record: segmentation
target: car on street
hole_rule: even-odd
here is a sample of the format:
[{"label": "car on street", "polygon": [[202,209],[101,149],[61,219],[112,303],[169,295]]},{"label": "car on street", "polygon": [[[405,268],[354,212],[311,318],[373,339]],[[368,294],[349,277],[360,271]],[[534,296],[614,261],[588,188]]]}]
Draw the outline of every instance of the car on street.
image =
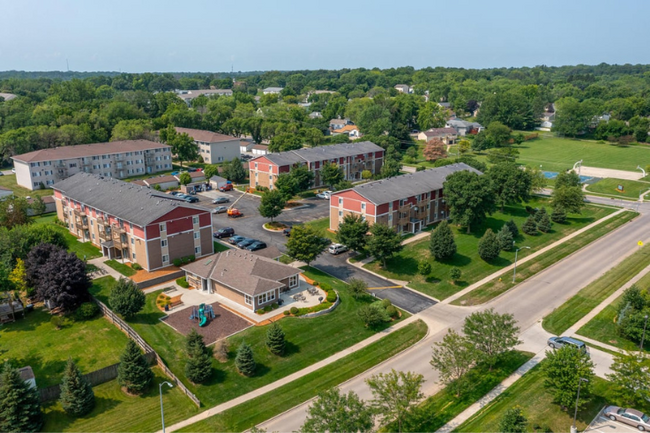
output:
[{"label": "car on street", "polygon": [[213,237],[219,239],[231,237],[235,236],[235,231],[233,228],[229,227],[225,227],[220,229],[213,233]]},{"label": "car on street", "polygon": [[215,214],[226,213],[228,209],[228,207],[224,206],[218,206],[212,210],[212,213]]},{"label": "car on street", "polygon": [[267,247],[266,243],[260,241],[256,241],[244,248],[247,250],[251,251],[255,251],[266,248]]},{"label": "car on street", "polygon": [[231,191],[233,189],[233,185],[230,183],[227,184],[220,187],[219,186],[219,190],[223,192],[227,191]]},{"label": "car on street", "polygon": [[246,237],[238,235],[233,235],[228,241],[229,243],[233,245],[237,245],[240,242],[246,239]]},{"label": "car on street", "polygon": [[283,229],[283,235],[289,237],[290,237],[291,232],[292,228],[290,227]]},{"label": "car on street", "polygon": [[588,351],[585,343],[579,340],[570,337],[562,336],[560,337],[552,337],[547,341],[548,345],[553,349],[558,349],[562,347],[567,345],[572,346],[584,352]]},{"label": "car on street", "polygon": [[244,249],[250,245],[256,242],[258,242],[258,240],[251,238],[246,238],[238,243],[237,242],[237,247],[241,249]]},{"label": "car on street", "polygon": [[228,198],[224,197],[217,197],[211,202],[214,204],[219,204],[228,203],[230,200]]},{"label": "car on street", "polygon": [[616,406],[608,406],[604,411],[604,415],[613,421],[617,421],[631,426],[638,429],[640,431],[650,431],[650,416],[640,411],[629,408],[623,408]]},{"label": "car on street", "polygon": [[338,243],[334,243],[329,246],[328,251],[330,254],[337,255],[344,252],[348,251],[348,247],[344,245]]},{"label": "car on street", "polygon": [[317,196],[315,197],[322,199],[330,199],[332,192],[333,191],[324,191],[315,195]]},{"label": "car on street", "polygon": [[199,199],[197,197],[187,196],[183,199],[187,202],[190,203],[195,203],[199,202]]}]

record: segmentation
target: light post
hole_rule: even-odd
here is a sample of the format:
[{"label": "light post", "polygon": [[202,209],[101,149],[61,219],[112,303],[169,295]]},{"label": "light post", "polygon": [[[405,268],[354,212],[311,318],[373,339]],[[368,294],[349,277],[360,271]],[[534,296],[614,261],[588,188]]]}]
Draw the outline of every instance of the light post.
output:
[{"label": "light post", "polygon": [[512,282],[515,283],[516,275],[516,271],[517,261],[518,251],[522,249],[528,249],[532,248],[528,246],[524,246],[517,249],[516,250],[515,255],[515,259],[513,271],[513,278]]},{"label": "light post", "polygon": [[578,387],[576,403],[574,415],[573,424],[571,428],[571,432],[573,433],[577,433],[576,421],[580,392],[581,384],[584,382],[588,382],[588,379],[582,378],[580,378]]},{"label": "light post", "polygon": [[164,433],[165,433],[164,410],[163,409],[162,390],[162,386],[166,384],[168,386],[171,388],[174,386],[172,384],[166,381],[165,381],[159,384],[160,401],[161,411],[162,431]]},{"label": "light post", "polygon": [[640,350],[642,353],[643,349],[644,342],[646,330],[649,316],[647,313],[644,317],[645,321],[644,322],[644,327],[642,337],[640,344]]}]

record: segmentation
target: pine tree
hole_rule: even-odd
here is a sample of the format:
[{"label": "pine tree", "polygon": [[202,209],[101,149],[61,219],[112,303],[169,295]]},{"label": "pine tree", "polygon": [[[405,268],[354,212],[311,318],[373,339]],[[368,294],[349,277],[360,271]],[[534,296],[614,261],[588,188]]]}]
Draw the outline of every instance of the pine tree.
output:
[{"label": "pine tree", "polygon": [[430,237],[430,251],[436,260],[446,260],[452,258],[455,253],[456,253],[457,249],[452,231],[447,222],[448,221],[442,221],[432,233]]},{"label": "pine tree", "polygon": [[188,357],[185,368],[185,375],[192,383],[203,383],[211,377],[212,373],[212,365],[211,350],[207,348],[203,340],[203,337],[197,333],[193,328],[186,338],[186,352]]},{"label": "pine tree", "polygon": [[486,261],[491,261],[498,257],[501,249],[498,242],[497,235],[490,229],[488,229],[478,243],[478,253],[481,258]]},{"label": "pine tree", "polygon": [[540,231],[544,233],[548,233],[551,230],[552,224],[551,220],[549,216],[546,212],[544,212],[539,219],[537,223],[537,227]]},{"label": "pine tree", "polygon": [[564,209],[564,208],[558,206],[554,208],[552,213],[551,215],[551,219],[553,222],[561,224],[566,222],[567,215],[565,210]]},{"label": "pine tree", "polygon": [[147,361],[136,344],[133,340],[129,340],[125,349],[120,358],[120,364],[118,368],[118,383],[127,390],[130,394],[140,394],[149,386],[153,379],[153,374]]},{"label": "pine tree", "polygon": [[529,235],[533,235],[533,236],[537,234],[537,224],[535,220],[534,216],[530,215],[526,220],[522,226],[522,230],[525,234]]},{"label": "pine tree", "polygon": [[508,251],[512,250],[513,244],[513,236],[507,224],[505,224],[497,234],[497,239],[501,250]]},{"label": "pine tree", "polygon": [[505,433],[519,433],[526,432],[527,430],[528,421],[524,415],[521,407],[517,406],[510,409],[508,409],[502,418],[499,425],[499,431]]},{"label": "pine tree", "polygon": [[515,222],[511,218],[506,224],[512,235],[513,239],[516,239],[519,235],[519,231],[517,226]]},{"label": "pine tree", "polygon": [[534,215],[535,219],[535,220],[538,224],[540,222],[544,215],[548,215],[546,209],[543,207],[542,207],[536,211]]},{"label": "pine tree", "polygon": [[284,354],[286,342],[285,339],[285,333],[277,322],[273,322],[268,329],[266,339],[266,344],[271,353],[280,356]]},{"label": "pine tree", "polygon": [[85,379],[76,365],[70,358],[67,363],[61,385],[61,392],[59,400],[65,412],[73,416],[82,416],[88,414],[93,408],[95,404],[95,398],[93,390],[90,384]]},{"label": "pine tree", "polygon": [[17,369],[12,368],[8,363],[4,365],[2,373],[0,376],[0,431],[7,432],[35,432],[41,429],[43,422],[43,415],[41,411],[40,400],[38,392],[22,379]]},{"label": "pine tree", "polygon": [[245,342],[242,342],[238,349],[235,361],[236,367],[240,373],[246,376],[251,376],[255,373],[256,365],[251,347]]}]

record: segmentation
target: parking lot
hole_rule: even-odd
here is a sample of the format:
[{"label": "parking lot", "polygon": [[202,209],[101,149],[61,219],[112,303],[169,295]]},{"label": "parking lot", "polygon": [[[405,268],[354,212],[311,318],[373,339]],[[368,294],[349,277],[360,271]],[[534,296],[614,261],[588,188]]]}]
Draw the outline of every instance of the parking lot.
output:
[{"label": "parking lot", "polygon": [[603,433],[626,432],[639,432],[636,428],[619,422],[613,421],[599,414],[599,415],[591,424],[585,431],[586,432],[598,433],[599,432]]}]

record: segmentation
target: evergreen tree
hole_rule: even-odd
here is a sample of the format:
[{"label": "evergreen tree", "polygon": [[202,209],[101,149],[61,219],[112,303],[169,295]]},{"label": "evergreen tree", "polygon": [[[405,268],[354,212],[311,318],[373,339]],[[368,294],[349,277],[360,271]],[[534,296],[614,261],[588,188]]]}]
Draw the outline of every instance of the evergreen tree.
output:
[{"label": "evergreen tree", "polygon": [[60,388],[61,390],[59,401],[65,412],[73,416],[82,416],[88,414],[93,408],[95,404],[95,398],[93,390],[90,384],[85,379],[76,365],[70,358],[66,366]]},{"label": "evergreen tree", "polygon": [[483,236],[478,243],[478,253],[481,258],[486,261],[491,261],[498,257],[501,249],[498,241],[497,236],[489,227]]},{"label": "evergreen tree", "polygon": [[185,375],[192,383],[203,383],[209,379],[212,374],[212,365],[211,350],[207,348],[203,340],[203,337],[197,333],[195,329],[192,329],[186,338],[186,351],[188,358],[185,367]]},{"label": "evergreen tree", "polygon": [[457,250],[453,233],[446,220],[440,223],[432,233],[430,237],[430,244],[429,248],[431,253],[435,258],[437,260],[447,260],[453,257]]},{"label": "evergreen tree", "polygon": [[506,411],[499,424],[499,431],[505,433],[523,433],[527,431],[528,420],[526,418],[523,414],[521,407],[517,406]]},{"label": "evergreen tree", "polygon": [[546,213],[547,216],[547,212],[545,208],[543,206],[536,211],[534,215],[535,219],[535,220],[538,224]]},{"label": "evergreen tree", "polygon": [[525,234],[532,235],[536,235],[537,233],[537,224],[535,220],[534,216],[530,215],[526,220],[522,226],[522,230]]},{"label": "evergreen tree", "polygon": [[285,333],[277,322],[273,322],[269,327],[267,331],[266,340],[266,345],[270,352],[274,354],[280,356],[284,354],[286,341],[285,340]]},{"label": "evergreen tree", "polygon": [[519,236],[519,231],[517,226],[515,222],[511,218],[506,224],[512,235],[512,238],[515,239]]},{"label": "evergreen tree", "polygon": [[37,390],[33,388],[21,378],[17,369],[12,368],[10,364],[6,363],[3,368],[0,378],[0,431],[7,432],[32,432],[39,431],[43,423],[43,415],[41,411],[40,398]]},{"label": "evergreen tree", "polygon": [[537,227],[540,231],[544,233],[548,233],[551,230],[552,224],[551,220],[548,214],[549,213],[544,212],[539,219],[537,223]]},{"label": "evergreen tree", "polygon": [[497,239],[501,250],[508,251],[512,250],[513,244],[513,236],[507,224],[504,224],[497,234]]},{"label": "evergreen tree", "polygon": [[153,374],[147,361],[137,345],[133,340],[129,340],[125,349],[120,358],[120,363],[118,369],[118,383],[127,390],[130,394],[140,394],[149,386],[153,379]]},{"label": "evergreen tree", "polygon": [[129,279],[125,278],[120,278],[120,279],[111,291],[109,299],[109,304],[112,309],[119,314],[127,318],[131,317],[138,313],[145,305],[146,299],[144,292],[137,287],[136,283]]},{"label": "evergreen tree", "polygon": [[250,346],[246,342],[242,342],[237,351],[235,362],[236,367],[240,373],[246,376],[251,376],[255,373],[256,367],[256,363],[254,359],[253,352]]},{"label": "evergreen tree", "polygon": [[565,209],[560,206],[554,207],[551,216],[551,220],[556,223],[562,224],[566,222],[567,215]]}]

